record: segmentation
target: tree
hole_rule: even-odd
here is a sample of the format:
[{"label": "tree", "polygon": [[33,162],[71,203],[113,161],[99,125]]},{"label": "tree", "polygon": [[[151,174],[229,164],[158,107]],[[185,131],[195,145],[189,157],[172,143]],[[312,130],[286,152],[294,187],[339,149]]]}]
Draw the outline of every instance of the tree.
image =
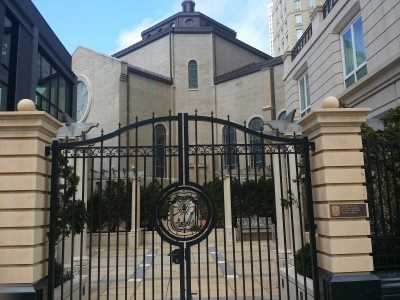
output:
[{"label": "tree", "polygon": [[67,237],[73,233],[79,233],[83,232],[87,219],[87,213],[85,203],[79,199],[75,199],[77,189],[80,179],[75,173],[73,169],[69,164],[68,159],[65,155],[61,154],[59,162],[59,178],[61,179],[59,184],[60,196],[60,200],[56,214],[56,241],[62,236]]}]

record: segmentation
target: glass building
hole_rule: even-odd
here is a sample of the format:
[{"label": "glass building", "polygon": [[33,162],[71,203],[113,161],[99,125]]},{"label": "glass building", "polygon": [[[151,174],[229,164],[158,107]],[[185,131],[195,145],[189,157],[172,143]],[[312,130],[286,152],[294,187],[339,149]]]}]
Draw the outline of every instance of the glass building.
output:
[{"label": "glass building", "polygon": [[26,98],[36,101],[38,110],[43,110],[60,120],[64,120],[64,113],[75,120],[76,115],[75,90],[76,78],[71,69],[71,56],[36,8],[31,0],[5,1],[0,0],[0,55],[0,111],[14,111],[19,100]]}]

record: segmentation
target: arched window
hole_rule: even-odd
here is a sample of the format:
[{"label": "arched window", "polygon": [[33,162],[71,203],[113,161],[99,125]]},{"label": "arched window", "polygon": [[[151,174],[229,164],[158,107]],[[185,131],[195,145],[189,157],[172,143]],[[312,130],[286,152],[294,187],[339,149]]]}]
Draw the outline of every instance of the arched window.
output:
[{"label": "arched window", "polygon": [[195,60],[191,60],[188,65],[188,75],[189,89],[197,89],[198,87],[198,65],[196,61]]},{"label": "arched window", "polygon": [[238,158],[236,148],[237,140],[236,131],[235,129],[231,127],[226,126],[224,127],[223,128],[223,135],[224,153],[225,151],[224,160],[224,168],[230,168],[232,169],[237,167],[238,165]]},{"label": "arched window", "polygon": [[[251,163],[252,167],[256,168],[262,168],[264,165],[264,160],[263,149],[262,138],[259,137],[254,135],[250,135],[251,153]],[[257,132],[263,132],[264,124],[263,120],[257,117],[252,119],[249,123],[249,128]]]},{"label": "arched window", "polygon": [[166,153],[165,149],[166,145],[166,130],[164,125],[159,124],[155,127],[154,132],[154,145],[155,151],[154,156],[155,172],[155,176],[159,178],[164,178],[166,174]]}]

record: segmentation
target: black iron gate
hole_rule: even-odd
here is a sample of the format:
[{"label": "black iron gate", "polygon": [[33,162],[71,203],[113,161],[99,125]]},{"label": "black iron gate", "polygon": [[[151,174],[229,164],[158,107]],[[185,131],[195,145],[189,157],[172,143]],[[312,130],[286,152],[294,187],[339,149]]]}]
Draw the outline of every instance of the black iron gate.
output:
[{"label": "black iron gate", "polygon": [[382,137],[374,136],[363,138],[366,175],[366,182],[368,197],[369,212],[371,224],[371,231],[374,265],[376,271],[400,271],[400,168],[400,145],[399,141],[394,139],[388,140]]},{"label": "black iron gate", "polygon": [[306,138],[270,136],[250,129],[246,126],[213,117],[196,115],[180,114],[139,121],[106,135],[90,140],[53,142],[51,149],[52,162],[51,217],[49,240],[49,299],[280,299],[318,299],[318,277],[315,246],[315,233],[310,176],[309,153],[311,145]]}]

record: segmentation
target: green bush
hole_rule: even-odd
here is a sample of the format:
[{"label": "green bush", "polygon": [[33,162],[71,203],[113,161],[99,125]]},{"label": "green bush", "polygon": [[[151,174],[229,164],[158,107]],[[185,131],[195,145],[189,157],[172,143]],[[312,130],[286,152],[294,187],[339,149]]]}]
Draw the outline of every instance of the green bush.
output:
[{"label": "green bush", "polygon": [[295,264],[297,273],[307,277],[312,278],[312,267],[311,252],[311,248],[309,244],[306,244],[304,247],[297,251],[296,255],[295,256]]},{"label": "green bush", "polygon": [[59,184],[60,197],[60,201],[56,215],[56,233],[55,231],[56,240],[59,240],[61,236],[67,237],[72,233],[79,233],[83,231],[87,220],[87,213],[85,203],[78,199],[74,199],[74,195],[76,195],[78,186],[80,179],[75,173],[73,169],[69,164],[68,158],[63,155],[60,156],[59,173],[59,177],[62,179]]},{"label": "green bush", "polygon": [[[240,217],[265,216],[274,216],[274,201],[275,197],[274,192],[273,180],[269,178],[260,177],[257,181],[253,180],[242,182],[235,178],[232,178],[231,185],[232,205],[233,223]],[[204,185],[204,189],[210,197],[214,204],[216,209],[216,214],[217,224],[221,226],[224,222],[224,199],[223,182],[219,178]]]},{"label": "green bush", "polygon": [[[89,198],[88,205],[89,227],[92,232],[103,230],[115,231],[122,225],[127,224],[127,230],[130,230],[131,214],[131,198],[132,186],[130,182],[128,186],[124,180],[119,183],[114,181],[104,182],[105,186],[101,195],[98,190]],[[240,217],[263,216],[273,216],[274,208],[274,188],[272,179],[268,178],[260,177],[257,181],[253,180],[241,183],[236,179],[232,179],[232,207],[234,222]],[[154,181],[145,187],[141,186],[141,227],[148,229],[153,228],[154,209],[161,197],[162,187],[158,181]],[[222,227],[224,220],[224,198],[223,183],[221,179],[217,179],[204,185],[204,189],[211,199],[215,206],[217,224]]]},{"label": "green bush", "polygon": [[104,182],[105,187],[100,194],[100,190],[97,190],[88,201],[88,226],[91,231],[94,232],[105,230],[113,232],[117,230],[121,225],[125,225],[129,231],[131,216],[131,197],[132,185],[130,182],[126,185],[126,181],[121,180],[119,181],[110,181]]}]

